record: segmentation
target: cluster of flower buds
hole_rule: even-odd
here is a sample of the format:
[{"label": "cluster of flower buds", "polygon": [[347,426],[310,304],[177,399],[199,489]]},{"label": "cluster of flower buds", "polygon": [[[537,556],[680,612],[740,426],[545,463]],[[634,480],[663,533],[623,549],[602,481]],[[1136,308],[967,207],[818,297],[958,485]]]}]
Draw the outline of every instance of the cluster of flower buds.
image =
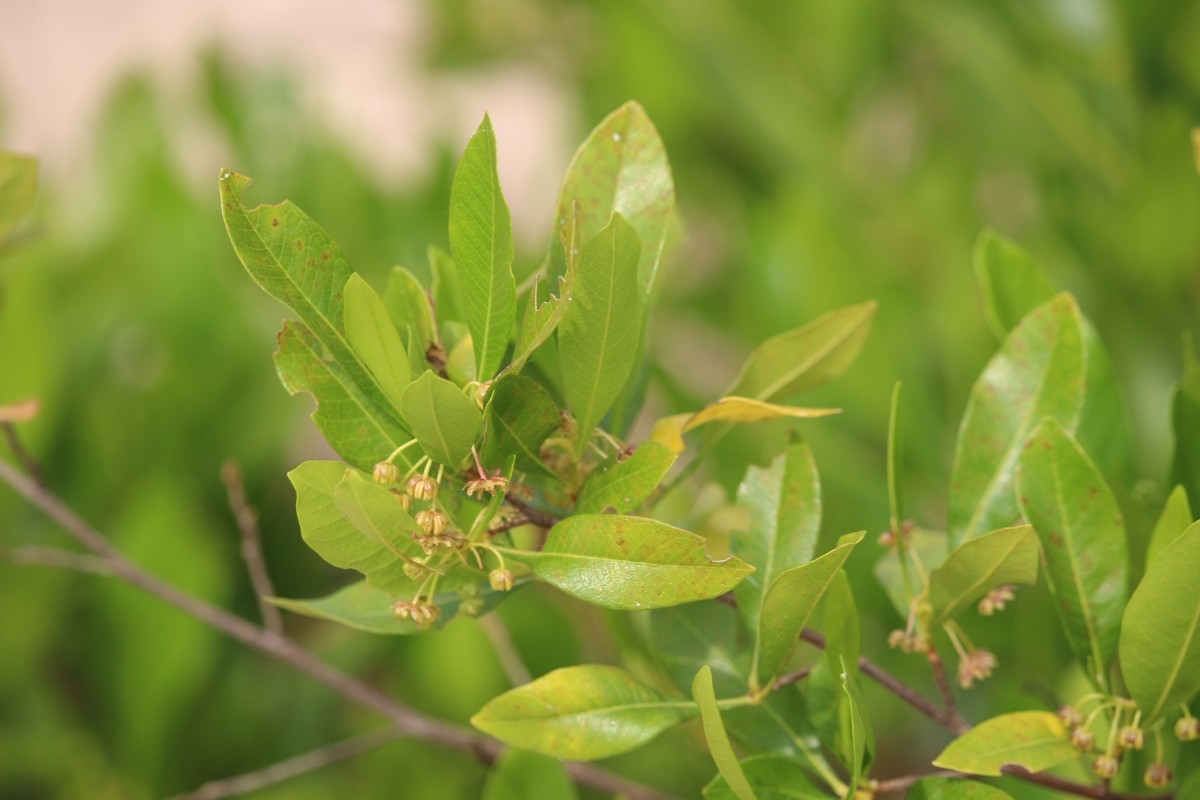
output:
[{"label": "cluster of flower buds", "polygon": [[968,653],[961,658],[957,673],[959,684],[964,690],[972,687],[975,681],[982,681],[990,677],[997,664],[997,660],[994,654],[989,651],[980,649]]},{"label": "cluster of flower buds", "polygon": [[438,534],[428,534],[415,537],[415,541],[419,544],[427,555],[431,555],[439,549],[450,549],[461,548],[466,545],[467,541],[466,537],[459,533],[442,533]]},{"label": "cluster of flower buds", "polygon": [[393,605],[393,610],[396,616],[401,619],[411,619],[421,630],[427,630],[433,627],[442,614],[439,607],[431,602],[425,602],[417,601],[413,602],[398,600]]},{"label": "cluster of flower buds", "polygon": [[1014,586],[1010,585],[1004,585],[989,592],[984,598],[979,601],[978,610],[981,615],[990,616],[996,612],[1004,610],[1006,603],[1015,600]]},{"label": "cluster of flower buds", "polygon": [[903,630],[893,630],[889,635],[887,641],[890,648],[895,649],[900,649],[903,653],[908,654],[925,651],[925,643],[923,639],[919,634],[913,633],[911,634]]}]

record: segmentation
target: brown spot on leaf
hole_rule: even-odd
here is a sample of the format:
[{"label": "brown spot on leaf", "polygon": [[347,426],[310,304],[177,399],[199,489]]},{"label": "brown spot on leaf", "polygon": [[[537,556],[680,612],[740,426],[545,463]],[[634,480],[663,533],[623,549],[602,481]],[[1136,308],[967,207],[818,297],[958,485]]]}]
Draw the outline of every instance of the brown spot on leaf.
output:
[{"label": "brown spot on leaf", "polygon": [[298,251],[302,251],[304,248],[304,243],[300,240],[295,240],[295,249]]},{"label": "brown spot on leaf", "polygon": [[1056,533],[1050,532],[1047,537],[1054,546],[1059,548],[1063,547],[1063,541],[1062,536]]},{"label": "brown spot on leaf", "polygon": [[281,224],[278,218],[272,218],[272,219],[271,223],[272,227],[277,227]]},{"label": "brown spot on leaf", "polygon": [[328,252],[323,252],[320,258],[324,261],[329,261],[332,255]]}]

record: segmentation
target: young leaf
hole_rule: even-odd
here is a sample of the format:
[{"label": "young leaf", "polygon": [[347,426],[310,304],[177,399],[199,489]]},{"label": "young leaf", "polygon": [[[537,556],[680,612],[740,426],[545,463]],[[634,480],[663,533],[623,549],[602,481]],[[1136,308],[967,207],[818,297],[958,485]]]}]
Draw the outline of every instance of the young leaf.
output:
[{"label": "young leaf", "polygon": [[452,469],[457,467],[468,455],[478,436],[482,423],[482,414],[476,406],[457,386],[429,371],[413,381],[404,392],[402,406],[405,417],[424,451],[435,461]]},{"label": "young leaf", "polygon": [[575,507],[575,513],[602,513],[610,507],[622,514],[630,513],[637,509],[657,487],[676,459],[676,455],[666,446],[654,441],[646,441],[638,444],[631,454],[619,454],[608,459],[595,468],[581,489]]},{"label": "young leaf", "polygon": [[734,795],[740,800],[758,800],[755,793],[749,784],[734,752],[722,721],[713,686],[712,671],[706,664],[697,673],[692,685],[692,695],[699,707],[706,740],[719,772]]},{"label": "young leaf", "polygon": [[374,588],[387,592],[400,593],[413,591],[412,581],[403,572],[404,561],[385,546],[365,536],[346,518],[336,501],[335,492],[345,473],[345,465],[339,462],[308,461],[288,473],[297,495],[296,509],[302,538],[323,559],[336,567],[355,570],[363,574]]},{"label": "young leaf", "polygon": [[[741,768],[749,785],[759,800],[829,800],[830,795],[816,787],[801,764],[793,758],[776,754],[763,754],[749,757],[741,762]],[[737,800],[738,796],[720,773],[703,790],[704,800]]]},{"label": "young leaf", "polygon": [[[412,437],[392,413],[365,393],[338,361],[329,358],[323,345],[302,322],[287,321],[278,336],[278,349],[273,358],[282,384],[293,395],[303,391],[311,395],[317,402],[312,419],[333,449],[350,464],[367,471]],[[410,449],[401,454],[397,461],[407,466],[418,454]]]},{"label": "young leaf", "polygon": [[906,796],[906,800],[1012,800],[1010,795],[998,789],[974,780],[949,777],[923,778],[910,788]]},{"label": "young leaf", "polygon": [[568,299],[569,304],[558,330],[558,342],[565,393],[578,424],[579,434],[576,449],[580,452],[619,392],[636,359],[641,315],[636,289],[636,272],[640,247],[634,229],[619,215],[614,214],[611,222],[582,247],[578,272]]},{"label": "young leaf", "polygon": [[564,766],[559,760],[536,753],[514,748],[503,751],[489,772],[481,800],[528,800],[535,797],[541,800],[578,800],[578,794],[572,781]]},{"label": "young leaf", "polygon": [[411,379],[406,349],[382,301],[366,281],[356,274],[352,274],[344,288],[344,307],[346,334],[352,347],[396,409],[400,409],[401,395]]},{"label": "young leaf", "polygon": [[1143,720],[1147,725],[1191,699],[1200,688],[1200,581],[1197,576],[1197,567],[1200,563],[1200,522],[1192,525],[1162,551],[1162,557],[1152,563],[1125,609],[1120,639],[1120,653],[1122,672],[1132,697],[1144,715]]},{"label": "young leaf", "polygon": [[0,245],[3,245],[9,232],[32,211],[37,188],[38,168],[36,159],[10,152],[0,150]]},{"label": "young leaf", "polygon": [[[641,308],[653,292],[671,240],[675,194],[673,179],[664,146],[654,126],[640,105],[630,101],[611,114],[596,127],[576,152],[566,172],[557,205],[558,230],[573,217],[577,205],[579,217],[577,239],[587,241],[608,224],[612,215],[619,214],[632,225],[642,246],[635,268],[635,283],[639,291],[627,301],[633,308]],[[634,339],[640,334],[641,320],[639,313],[633,325]]]},{"label": "young leaf", "polygon": [[394,553],[418,557],[423,553],[413,538],[425,533],[400,505],[387,488],[364,477],[353,469],[347,469],[342,480],[334,487],[334,500],[338,509],[349,522],[364,536]]},{"label": "young leaf", "polygon": [[843,659],[841,659],[839,676],[842,695],[840,708],[842,748],[847,757],[849,773],[848,795],[852,796],[864,779],[868,753],[873,750],[873,742],[868,741],[870,729],[865,720],[865,707],[858,684]]},{"label": "young leaf", "polygon": [[986,318],[997,338],[1003,339],[1028,313],[1054,296],[1055,290],[1040,268],[1027,251],[991,230],[985,230],[980,235],[974,248],[973,259],[976,276],[984,295]]},{"label": "young leaf", "polygon": [[1044,553],[1047,577],[1071,645],[1091,679],[1101,688],[1107,686],[1107,667],[1116,651],[1121,617],[1128,595],[1128,548],[1123,520],[1113,495],[1094,464],[1057,421],[1047,418],[1035,429],[1021,455],[1018,481],[1022,512],[1036,530]]},{"label": "young leaf", "polygon": [[821,385],[839,376],[853,363],[865,342],[877,304],[873,301],[827,313],[805,326],[768,339],[752,352],[739,375],[726,394],[747,397],[755,400],[768,401]]},{"label": "young leaf", "polygon": [[1069,742],[1066,729],[1056,715],[1047,712],[1032,711],[1006,714],[985,721],[951,743],[932,764],[937,767],[976,775],[1001,776],[1003,767],[1011,764],[1022,766],[1032,772],[1039,772],[1078,758],[1079,754]]},{"label": "young leaf", "polygon": [[506,555],[530,565],[536,577],[570,594],[597,605],[622,610],[657,608],[719,596],[732,588],[754,569],[735,557],[716,562],[708,558],[705,540],[699,536],[653,519],[615,515],[580,514],[568,518],[553,526],[541,552],[505,551]]},{"label": "young leaf", "polygon": [[247,210],[240,197],[251,179],[225,170],[221,173],[220,186],[222,212],[229,237],[239,258],[254,281],[270,295],[297,314],[311,338],[328,350],[330,359],[321,355],[317,360],[335,364],[357,389],[373,415],[399,423],[399,415],[393,411],[386,395],[377,385],[351,346],[345,334],[342,291],[353,272],[340,250],[326,232],[290,201]]},{"label": "young leaf", "polygon": [[949,501],[949,543],[952,548],[964,541],[1016,522],[1019,512],[1013,490],[1018,456],[1031,430],[1044,416],[1056,419],[1071,431],[1078,421],[1083,399],[1084,381],[1081,319],[1073,297],[1062,293],[1029,314],[1008,336],[973,388],[959,432],[952,471]]},{"label": "young leaf", "polygon": [[536,381],[519,375],[506,374],[495,382],[488,392],[484,420],[484,440],[481,449],[481,458],[486,465],[497,464],[510,456],[515,456],[517,467],[524,471],[553,476],[542,460],[539,452],[545,439],[560,426],[559,410],[548,392]]},{"label": "young leaf", "polygon": [[500,368],[516,314],[516,298],[512,263],[514,255],[511,218],[500,187],[497,169],[496,142],[489,117],[485,115],[477,131],[472,137],[458,166],[451,189],[449,220],[449,234],[451,249],[459,275],[466,322],[471,331],[476,358],[476,373],[480,380],[490,380]]},{"label": "young leaf", "polygon": [[1191,525],[1194,520],[1188,501],[1186,490],[1182,485],[1177,485],[1170,495],[1152,533],[1146,556],[1145,564],[1147,569],[1154,563],[1160,553]]},{"label": "young leaf", "polygon": [[1004,584],[1032,584],[1036,582],[1039,554],[1037,535],[1030,525],[1022,525],[1001,529],[964,543],[951,553],[942,565],[930,573],[928,598],[932,611],[931,626],[935,628],[961,613],[992,590]]},{"label": "young leaf", "polygon": [[748,533],[733,540],[733,553],[755,567],[755,571],[739,584],[735,592],[739,610],[751,630],[758,630],[765,593],[775,578],[788,569],[810,562],[815,554],[821,519],[821,499],[819,475],[809,446],[792,432],[786,450],[766,469],[750,466],[738,492],[738,503],[749,512]]},{"label": "young leaf", "polygon": [[462,323],[466,321],[465,305],[456,264],[449,254],[437,246],[431,245],[427,252],[432,278],[430,293],[437,311],[437,321],[444,325],[450,322]]},{"label": "young leaf", "polygon": [[694,702],[672,700],[617,668],[598,665],[582,665],[555,670],[536,680],[498,696],[484,706],[470,721],[476,728],[510,745],[563,759],[590,760],[609,757],[637,748],[668,728],[697,714]]},{"label": "young leaf", "polygon": [[763,600],[753,663],[752,679],[759,688],[768,688],[785,667],[793,652],[799,635],[813,611],[856,545],[864,539],[865,531],[843,535],[834,549],[809,563],[794,567],[778,575],[769,586]]},{"label": "young leaf", "polygon": [[824,408],[808,408],[778,405],[743,397],[726,396],[691,414],[680,414],[657,420],[651,437],[663,443],[677,453],[681,453],[686,448],[681,435],[711,422],[738,423],[754,423],[783,418],[817,418],[840,413],[840,409]]},{"label": "young leaf", "polygon": [[[383,297],[383,302],[392,321],[396,328],[402,331],[410,329],[415,332],[423,362],[425,350],[438,339],[428,294],[415,276],[409,271],[401,267],[393,267]],[[409,341],[409,347],[413,347],[413,342]]]}]

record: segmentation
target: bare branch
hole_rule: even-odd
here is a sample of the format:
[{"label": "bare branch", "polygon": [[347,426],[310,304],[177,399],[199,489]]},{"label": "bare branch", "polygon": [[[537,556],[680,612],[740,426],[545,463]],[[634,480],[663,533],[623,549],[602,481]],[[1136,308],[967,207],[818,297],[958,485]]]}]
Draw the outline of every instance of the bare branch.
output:
[{"label": "bare branch", "polygon": [[275,596],[275,591],[263,558],[257,511],[248,504],[241,469],[238,463],[232,459],[226,461],[221,470],[221,478],[227,489],[228,501],[241,535],[240,551],[253,587],[264,626],[267,630],[275,634],[283,634],[283,620],[280,610],[265,599]]},{"label": "bare branch", "polygon": [[29,545],[0,552],[11,563],[23,566],[49,566],[111,577],[115,573],[107,560],[101,557],[77,553],[61,549]]},{"label": "bare branch", "polygon": [[814,665],[808,665],[796,671],[782,675],[781,677],[777,679],[771,688],[771,691],[777,691],[784,687],[808,678],[812,671]]},{"label": "bare branch", "polygon": [[943,661],[930,642],[926,648],[925,653],[945,707],[946,720],[951,731],[960,735],[970,729],[970,725],[959,714],[954,696],[946,676]]},{"label": "bare branch", "polygon": [[905,791],[918,781],[927,778],[947,779],[956,778],[964,778],[968,779],[974,777],[964,773],[953,771],[939,771],[922,775],[911,775],[882,780],[878,781],[875,787],[879,793],[898,792]]},{"label": "bare branch", "polygon": [[491,642],[503,669],[513,686],[519,686],[530,682],[532,678],[514,642],[506,625],[495,613],[490,613],[480,617],[478,621]]},{"label": "bare branch", "polygon": [[560,519],[549,513],[536,508],[510,493],[505,498],[505,502],[512,506],[522,513],[527,519],[531,523],[544,529],[550,529]]},{"label": "bare branch", "polygon": [[39,464],[24,446],[20,438],[14,423],[6,420],[0,424],[9,447],[17,461],[22,467],[33,479],[38,486],[45,486],[44,476]]}]

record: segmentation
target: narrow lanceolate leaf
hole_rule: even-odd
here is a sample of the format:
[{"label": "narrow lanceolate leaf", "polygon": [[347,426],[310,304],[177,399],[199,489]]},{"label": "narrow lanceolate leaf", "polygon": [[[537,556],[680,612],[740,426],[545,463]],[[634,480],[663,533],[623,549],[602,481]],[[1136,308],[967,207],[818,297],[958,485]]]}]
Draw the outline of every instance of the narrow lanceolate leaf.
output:
[{"label": "narrow lanceolate leaf", "polygon": [[578,800],[578,793],[564,765],[557,759],[520,749],[511,748],[504,751],[488,773],[481,800],[528,800],[535,797],[544,800]]},{"label": "narrow lanceolate leaf", "polygon": [[671,700],[618,668],[596,665],[581,665],[556,670],[532,682],[505,693],[489,702],[470,721],[476,728],[510,745],[564,759],[591,760],[612,756],[637,748],[668,728],[696,715],[697,707],[692,701]]},{"label": "narrow lanceolate leaf", "polygon": [[[278,335],[278,349],[274,356],[276,368],[284,387],[292,394],[303,392],[310,394],[317,403],[312,418],[327,441],[340,456],[354,466],[368,470],[412,437],[395,416],[370,397],[343,367],[341,363],[331,358],[321,343],[303,323],[288,320]],[[408,465],[417,455],[410,448],[397,459],[398,463]]]},{"label": "narrow lanceolate leaf", "polygon": [[345,465],[339,462],[308,461],[288,473],[297,495],[296,509],[302,538],[324,560],[336,567],[355,570],[363,574],[374,588],[387,592],[399,593],[415,591],[412,582],[403,572],[404,561],[388,548],[366,536],[353,525],[339,507],[334,494],[345,473]]},{"label": "narrow lanceolate leaf", "polygon": [[1038,536],[1029,524],[995,531],[963,544],[950,554],[942,565],[930,573],[928,598],[932,611],[931,625],[935,628],[962,613],[995,588],[1008,584],[1032,584],[1036,582],[1039,556]]},{"label": "narrow lanceolate leaf", "polygon": [[[333,621],[358,630],[387,635],[411,635],[428,631],[419,627],[410,619],[397,617],[393,607],[396,596],[372,587],[367,581],[358,581],[325,597],[308,599],[267,598],[272,604],[297,614]],[[458,614],[464,601],[459,592],[450,587],[438,592],[434,599],[442,613],[433,628],[440,629]],[[508,596],[509,592],[497,592],[484,584],[477,596],[483,605],[475,612],[481,614],[492,609]],[[418,590],[418,584],[410,584],[406,589],[408,598]],[[466,585],[460,579],[458,585]]]},{"label": "narrow lanceolate leaf", "polygon": [[383,302],[394,325],[401,331],[412,330],[418,340],[417,345],[421,353],[437,340],[437,336],[428,294],[417,278],[409,271],[401,267],[394,267],[390,273],[383,297]]},{"label": "narrow lanceolate leaf", "polygon": [[842,658],[839,675],[842,694],[840,711],[842,747],[846,754],[849,773],[848,789],[851,796],[863,782],[869,754],[873,749],[872,735],[865,717],[865,704],[856,680]]},{"label": "narrow lanceolate leaf", "polygon": [[1181,535],[1194,522],[1185,487],[1179,485],[1172,491],[1158,520],[1151,537],[1146,556],[1145,564],[1148,569],[1165,548]]},{"label": "narrow lanceolate leaf", "polygon": [[[898,531],[900,526],[905,519],[902,480],[903,449],[902,430],[900,426],[901,392],[902,384],[898,381],[894,386],[890,406],[887,442],[887,466],[886,466],[890,519],[893,530]],[[908,558],[903,545],[900,550],[900,558]]]},{"label": "narrow lanceolate leaf", "polygon": [[424,451],[436,462],[455,469],[468,455],[479,434],[482,424],[482,415],[476,405],[454,384],[429,371],[409,384],[402,398],[404,415]]},{"label": "narrow lanceolate leaf", "polygon": [[619,215],[614,215],[610,224],[588,241],[581,250],[579,267],[566,312],[558,329],[558,340],[565,394],[578,423],[579,435],[576,450],[580,452],[620,391],[637,358],[641,312],[636,285],[636,271],[640,246],[634,229]]},{"label": "narrow lanceolate leaf", "polygon": [[36,159],[6,151],[0,151],[0,245],[2,245],[9,232],[32,211],[36,194],[38,169]]},{"label": "narrow lanceolate leaf", "polygon": [[355,274],[350,277],[344,289],[344,306],[346,333],[352,347],[396,409],[400,409],[401,395],[411,379],[406,349],[381,299],[364,279]]},{"label": "narrow lanceolate leaf", "polygon": [[949,501],[949,541],[952,548],[964,541],[1017,522],[1019,512],[1014,492],[1016,467],[1020,451],[1033,427],[1045,416],[1059,420],[1067,430],[1074,430],[1082,408],[1084,387],[1084,365],[1081,318],[1073,297],[1062,293],[1029,314],[1008,336],[973,388],[959,432],[952,471]]},{"label": "narrow lanceolate leaf", "polygon": [[365,537],[398,555],[402,554],[418,558],[424,554],[413,538],[424,533],[414,520],[401,506],[387,488],[364,477],[355,470],[347,469],[342,480],[334,487],[334,498],[336,506],[346,519]]},{"label": "narrow lanceolate leaf", "polygon": [[676,455],[667,447],[655,441],[646,441],[638,444],[631,454],[619,454],[604,461],[592,472],[581,489],[576,504],[576,513],[601,513],[610,508],[622,514],[631,513],[639,507],[658,486],[676,459]]},{"label": "narrow lanceolate leaf", "polygon": [[1028,313],[1054,296],[1055,290],[1038,265],[1026,250],[991,230],[985,230],[977,240],[973,256],[974,268],[984,296],[985,317],[998,338],[1003,339]]},{"label": "narrow lanceolate leaf", "polygon": [[752,677],[758,687],[766,688],[781,674],[794,651],[798,637],[815,608],[856,545],[864,539],[865,531],[843,535],[834,549],[812,562],[784,571],[770,584],[763,601],[754,658]]},{"label": "narrow lanceolate leaf", "polygon": [[1200,688],[1200,580],[1197,576],[1197,568],[1200,563],[1200,522],[1191,526],[1163,550],[1161,556],[1151,564],[1125,610],[1120,642],[1121,666],[1129,691],[1143,713],[1146,724],[1190,701]]},{"label": "narrow lanceolate leaf", "polygon": [[508,343],[516,312],[515,286],[512,265],[514,255],[511,218],[500,188],[497,169],[496,142],[489,117],[485,116],[477,131],[472,137],[458,166],[451,189],[449,220],[449,235],[452,252],[458,272],[466,322],[471,332],[476,356],[476,373],[481,381],[491,379],[499,369]]},{"label": "narrow lanceolate leaf", "polygon": [[692,695],[699,707],[705,737],[719,773],[731,791],[738,800],[757,800],[757,796],[750,785],[733,750],[724,726],[714,691],[712,673],[711,669],[705,664],[697,673],[692,685]]},{"label": "narrow lanceolate leaf", "polygon": [[735,558],[715,562],[708,557],[704,538],[653,519],[626,516],[582,514],[561,521],[552,528],[541,552],[506,551],[506,555],[529,564],[536,577],[570,594],[597,605],[623,610],[656,608],[715,597],[731,589],[754,568]]},{"label": "narrow lanceolate leaf", "polygon": [[789,395],[827,383],[845,372],[857,357],[866,340],[877,304],[873,301],[827,313],[805,326],[766,340],[750,355],[740,374],[726,394],[766,401]]},{"label": "narrow lanceolate leaf", "polygon": [[488,392],[484,420],[485,432],[480,455],[486,467],[492,468],[511,456],[516,458],[516,467],[522,471],[553,475],[541,459],[540,450],[545,439],[560,426],[560,417],[558,408],[548,391],[535,381],[515,374],[507,374],[495,382]]},{"label": "narrow lanceolate leaf", "polygon": [[810,562],[815,554],[822,512],[819,475],[809,446],[793,433],[784,452],[766,469],[750,466],[738,492],[738,503],[749,512],[748,533],[733,540],[733,552],[756,569],[735,590],[739,609],[751,630],[758,630],[761,612],[767,588],[784,571]]},{"label": "narrow lanceolate leaf", "polygon": [[[638,292],[637,308],[641,308],[658,282],[661,266],[670,250],[675,194],[672,174],[664,146],[653,124],[639,104],[630,101],[614,112],[596,127],[576,152],[567,170],[558,200],[556,231],[568,223],[578,208],[577,238],[585,242],[606,226],[614,213],[619,214],[632,225],[642,246],[636,269]],[[634,331],[635,339],[641,326],[640,314]]]},{"label": "narrow lanceolate leaf", "polygon": [[1078,758],[1079,754],[1069,743],[1067,733],[1061,721],[1053,713],[1034,711],[1006,714],[985,721],[951,743],[933,763],[937,767],[976,775],[999,776],[1006,765],[1019,765],[1033,772],[1039,772]]},{"label": "narrow lanceolate leaf", "polygon": [[[759,800],[829,800],[830,795],[815,786],[805,769],[798,760],[780,754],[765,754],[748,757],[741,762],[741,767],[747,781]],[[717,775],[703,790],[704,800],[737,800],[738,796],[722,775]]]},{"label": "narrow lanceolate leaf", "polygon": [[654,427],[653,438],[665,444],[678,454],[686,448],[682,436],[686,433],[711,422],[720,422],[734,424],[754,423],[783,418],[818,418],[840,413],[840,409],[824,408],[808,408],[779,405],[743,397],[726,396],[691,414],[682,414],[660,419]]},{"label": "narrow lanceolate leaf", "polygon": [[975,780],[947,777],[926,778],[919,781],[910,788],[906,796],[906,800],[1012,800],[1011,796],[1005,792]]},{"label": "narrow lanceolate leaf", "polygon": [[345,334],[342,291],[353,272],[338,247],[325,231],[290,201],[247,210],[240,197],[251,179],[223,170],[220,182],[222,212],[229,237],[237,254],[253,280],[270,295],[296,313],[312,336],[328,351],[330,358],[357,388],[375,415],[399,421],[399,415],[392,411],[386,395],[376,384],[366,367],[354,351]]},{"label": "narrow lanceolate leaf", "polygon": [[1020,458],[1019,491],[1023,515],[1036,529],[1044,554],[1047,577],[1070,643],[1092,680],[1101,688],[1107,686],[1107,666],[1116,652],[1122,612],[1128,597],[1128,549],[1124,524],[1118,505],[1095,465],[1057,421],[1046,419],[1034,430]]}]

